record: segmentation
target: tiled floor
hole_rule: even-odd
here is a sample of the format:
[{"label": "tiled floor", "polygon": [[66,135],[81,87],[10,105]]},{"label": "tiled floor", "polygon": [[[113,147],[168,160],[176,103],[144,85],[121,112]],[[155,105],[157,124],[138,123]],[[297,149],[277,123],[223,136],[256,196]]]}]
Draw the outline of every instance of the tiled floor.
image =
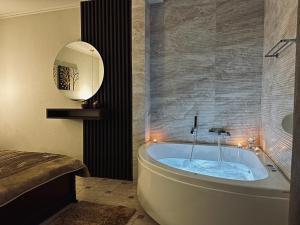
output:
[{"label": "tiled floor", "polygon": [[99,178],[84,178],[78,177],[76,181],[77,193],[77,199],[81,202],[83,200],[92,202],[113,205],[121,205],[133,208],[135,208],[137,211],[130,221],[128,225],[157,225],[157,223],[150,218],[143,210],[140,205],[137,198],[136,191],[136,183],[134,182],[115,180]]},{"label": "tiled floor", "polygon": [[[131,219],[127,225],[159,225],[154,221],[144,212],[139,203],[137,198],[136,191],[136,183],[134,182],[115,180],[99,178],[86,178],[76,177],[76,185],[77,199],[80,201],[86,201],[98,203],[102,204],[115,205],[121,205],[136,209],[137,210],[135,214]],[[42,225],[50,224],[48,221]]]}]

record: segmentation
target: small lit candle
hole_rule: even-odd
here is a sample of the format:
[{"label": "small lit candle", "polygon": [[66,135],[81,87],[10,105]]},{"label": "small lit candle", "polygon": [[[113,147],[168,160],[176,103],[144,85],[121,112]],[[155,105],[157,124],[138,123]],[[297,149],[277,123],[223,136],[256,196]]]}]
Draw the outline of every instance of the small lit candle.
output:
[{"label": "small lit candle", "polygon": [[261,150],[259,147],[255,147],[254,152],[255,150],[256,155],[260,155],[261,151]]},{"label": "small lit candle", "polygon": [[238,148],[242,148],[243,147],[241,143],[240,142],[237,146]]},{"label": "small lit candle", "polygon": [[153,139],[153,142],[156,143],[157,143],[157,139]]}]

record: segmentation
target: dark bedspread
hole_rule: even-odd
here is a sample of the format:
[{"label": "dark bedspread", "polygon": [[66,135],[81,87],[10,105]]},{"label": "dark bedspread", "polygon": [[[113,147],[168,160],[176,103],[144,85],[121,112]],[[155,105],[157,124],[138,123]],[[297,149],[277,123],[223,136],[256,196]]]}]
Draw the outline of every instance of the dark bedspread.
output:
[{"label": "dark bedspread", "polygon": [[27,152],[16,151],[0,150],[0,207],[6,204],[32,189],[48,182],[63,175],[74,172],[78,175],[83,176],[88,176],[89,174],[85,165],[79,160],[73,159],[67,156],[47,153]]}]

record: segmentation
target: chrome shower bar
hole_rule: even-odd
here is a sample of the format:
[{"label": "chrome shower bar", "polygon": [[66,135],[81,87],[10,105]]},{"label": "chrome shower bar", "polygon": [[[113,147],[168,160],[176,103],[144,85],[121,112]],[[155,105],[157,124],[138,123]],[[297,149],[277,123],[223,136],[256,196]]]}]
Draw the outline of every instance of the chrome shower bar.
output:
[{"label": "chrome shower bar", "polygon": [[283,39],[279,41],[265,56],[266,57],[274,57],[278,58],[280,54],[284,51],[294,43],[296,42],[296,39]]}]

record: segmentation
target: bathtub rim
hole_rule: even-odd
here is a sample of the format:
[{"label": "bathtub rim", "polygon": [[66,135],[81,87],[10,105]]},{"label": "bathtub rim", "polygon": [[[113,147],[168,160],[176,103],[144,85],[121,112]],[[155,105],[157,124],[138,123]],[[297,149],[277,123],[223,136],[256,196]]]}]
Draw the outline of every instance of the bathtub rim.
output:
[{"label": "bathtub rim", "polygon": [[[269,176],[266,178],[261,180],[249,181],[232,180],[199,174],[195,174],[191,172],[182,170],[175,168],[169,166],[159,162],[150,156],[147,151],[151,146],[156,144],[171,145],[191,145],[186,143],[161,142],[157,143],[147,143],[140,146],[138,153],[138,163],[156,173],[160,174],[160,175],[178,182],[184,183],[188,185],[199,187],[207,189],[212,189],[224,192],[228,192],[232,193],[245,195],[252,196],[272,198],[278,198],[289,199],[289,188],[290,184],[283,174],[278,170],[275,172],[271,172],[267,169]],[[264,154],[265,159],[265,163],[261,161],[261,157],[257,157],[265,167],[266,164],[271,164],[275,165],[274,162],[263,152],[260,154]],[[206,144],[199,144],[202,146],[206,146]]]}]

